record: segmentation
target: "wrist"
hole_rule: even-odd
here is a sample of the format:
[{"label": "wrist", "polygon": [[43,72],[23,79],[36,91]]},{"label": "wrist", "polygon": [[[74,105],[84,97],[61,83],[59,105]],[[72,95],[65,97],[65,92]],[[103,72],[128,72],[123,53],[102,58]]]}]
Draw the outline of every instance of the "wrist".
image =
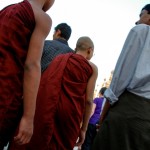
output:
[{"label": "wrist", "polygon": [[81,129],[84,133],[85,132],[87,131],[87,127],[82,126]]},{"label": "wrist", "polygon": [[29,121],[33,121],[34,119],[34,115],[28,114],[23,114],[22,118],[23,118]]}]

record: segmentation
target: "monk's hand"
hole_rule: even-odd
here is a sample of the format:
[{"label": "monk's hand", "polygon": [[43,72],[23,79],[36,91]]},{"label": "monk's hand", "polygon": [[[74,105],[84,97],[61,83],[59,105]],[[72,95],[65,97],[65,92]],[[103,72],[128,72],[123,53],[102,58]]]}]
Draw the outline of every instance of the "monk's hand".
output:
[{"label": "monk's hand", "polygon": [[17,136],[14,137],[15,142],[20,145],[26,144],[29,143],[30,140],[32,136],[33,132],[33,119],[30,119],[26,117],[22,117],[22,118],[19,125],[19,130]]},{"label": "monk's hand", "polygon": [[79,139],[75,146],[80,146],[84,143],[86,131],[83,131],[82,129],[80,130]]}]

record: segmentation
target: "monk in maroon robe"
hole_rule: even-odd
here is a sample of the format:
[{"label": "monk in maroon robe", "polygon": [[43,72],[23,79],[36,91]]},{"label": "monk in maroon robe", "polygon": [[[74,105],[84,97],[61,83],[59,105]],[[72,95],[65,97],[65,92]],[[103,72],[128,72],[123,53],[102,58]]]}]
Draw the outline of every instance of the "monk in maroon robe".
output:
[{"label": "monk in maroon robe", "polygon": [[36,102],[36,98],[38,90],[40,79],[40,62],[42,51],[44,41],[50,30],[51,26],[51,19],[45,12],[48,8],[52,6],[54,0],[29,0],[31,1],[25,0],[17,4],[11,5],[5,8],[0,11],[0,150],[4,147],[12,137],[18,125],[18,132],[15,138],[15,141],[20,144],[28,143],[31,138],[33,131],[33,119],[35,111]]},{"label": "monk in maroon robe", "polygon": [[[76,54],[71,54],[73,53],[68,54],[60,55],[54,59],[42,76],[38,95],[35,119],[35,128],[34,132],[33,137],[31,141],[27,147],[27,150],[34,150],[32,149],[41,150],[72,150],[76,143],[78,137],[80,133],[80,127],[85,111],[87,111],[85,106],[92,104],[93,95],[97,74],[95,65],[91,64],[87,59],[91,58],[93,54],[93,42],[87,37],[81,37],[77,43]],[[83,121],[83,126],[84,124],[83,130],[86,130],[87,126],[88,125],[84,123],[89,121],[89,116]]]},{"label": "monk in maroon robe", "polygon": [[[39,90],[37,98],[37,104],[36,109],[34,126],[35,126],[33,135],[29,144],[28,144],[23,147],[12,145],[11,150],[72,150],[76,143],[78,136],[79,138],[78,146],[82,144],[84,140],[87,127],[92,107],[92,102],[94,89],[97,76],[97,68],[92,62],[88,61],[92,56],[94,47],[93,43],[89,37],[80,37],[77,43],[76,50],[76,54],[73,53],[63,54],[56,57],[45,71],[42,76]],[[81,129],[80,128],[81,122],[83,122]]]},{"label": "monk in maroon robe", "polygon": [[[52,62],[42,76],[39,90],[37,99],[37,103],[35,117],[34,132],[31,141],[27,146],[26,150],[34,150],[32,149],[41,150],[72,150],[76,143],[77,139],[80,135],[80,126],[83,118],[83,124],[81,128],[83,133],[85,133],[90,115],[92,103],[94,89],[97,76],[97,69],[95,65],[87,60],[91,58],[93,54],[93,49],[94,45],[90,38],[86,37],[80,37],[77,43],[76,50],[76,54],[70,53],[57,56]],[[84,140],[82,135],[80,142]]]}]

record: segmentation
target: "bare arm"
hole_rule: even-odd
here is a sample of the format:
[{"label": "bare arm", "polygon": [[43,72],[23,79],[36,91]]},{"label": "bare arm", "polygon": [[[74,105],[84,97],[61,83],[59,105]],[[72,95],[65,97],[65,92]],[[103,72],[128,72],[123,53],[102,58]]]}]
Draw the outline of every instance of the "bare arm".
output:
[{"label": "bare arm", "polygon": [[41,13],[37,11],[34,11],[35,15],[36,25],[31,37],[30,41],[29,46],[27,57],[25,63],[24,70],[24,74],[23,93],[23,105],[24,105],[23,109],[24,109],[22,118],[20,123],[18,135],[15,138],[16,142],[20,144],[24,144],[29,142],[31,138],[33,131],[33,122],[35,110],[36,103],[36,99],[39,86],[41,74],[41,64],[40,66],[41,57],[43,49],[44,41],[48,34],[50,30],[52,23],[51,19],[43,12]]},{"label": "bare arm", "polygon": [[79,136],[80,136],[79,139],[79,143],[78,141],[77,146],[79,146],[83,144],[85,137],[85,135],[88,125],[91,114],[93,102],[93,97],[95,86],[96,81],[98,74],[98,70],[96,66],[92,63],[90,62],[93,69],[93,73],[89,80],[87,85],[86,96],[86,100],[85,111],[84,115],[83,122],[81,129],[81,132]]},{"label": "bare arm", "polygon": [[106,101],[103,108],[101,115],[99,124],[101,125],[107,114],[109,110],[111,105],[110,104],[108,100],[106,98]]},{"label": "bare arm", "polygon": [[96,66],[92,63],[91,64],[91,65],[93,69],[93,73],[91,77],[88,82],[87,86],[86,95],[86,99],[85,112],[83,120],[83,123],[81,129],[84,131],[88,130],[87,129],[88,124],[90,117],[92,109],[93,101],[93,97],[95,86],[96,81],[98,73],[98,70]]}]

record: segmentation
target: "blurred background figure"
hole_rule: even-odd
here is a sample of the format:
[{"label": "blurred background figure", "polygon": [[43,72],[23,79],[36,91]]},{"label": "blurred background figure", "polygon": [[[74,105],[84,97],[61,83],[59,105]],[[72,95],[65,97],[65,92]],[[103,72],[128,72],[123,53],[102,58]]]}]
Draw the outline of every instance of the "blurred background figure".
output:
[{"label": "blurred background figure", "polygon": [[101,113],[104,100],[104,96],[103,95],[106,89],[107,89],[106,87],[102,87],[99,92],[99,97],[95,98],[93,102],[93,106],[90,120],[89,121],[88,128],[86,132],[86,135],[85,140],[83,144],[81,149],[84,150],[90,150],[91,148],[91,146],[95,137],[97,132],[96,131],[96,125],[99,124],[100,116]]},{"label": "blurred background figure", "polygon": [[46,69],[51,62],[53,58],[60,54],[64,54],[70,52],[74,52],[74,50],[72,50],[69,46],[68,41],[70,38],[72,31],[71,27],[66,23],[61,23],[57,25],[54,29],[53,40],[45,40],[43,51],[43,53],[41,61],[41,66],[42,72]]}]

